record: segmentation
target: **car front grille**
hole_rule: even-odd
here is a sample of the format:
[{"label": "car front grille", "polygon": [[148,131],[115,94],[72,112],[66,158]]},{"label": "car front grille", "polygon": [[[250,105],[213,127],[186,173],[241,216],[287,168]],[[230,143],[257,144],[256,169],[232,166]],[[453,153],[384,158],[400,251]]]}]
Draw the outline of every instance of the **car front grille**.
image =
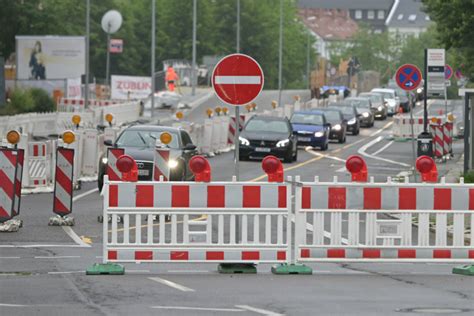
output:
[{"label": "car front grille", "polygon": [[268,147],[272,148],[275,147],[277,142],[275,141],[264,140],[266,141],[259,140],[250,140],[250,145],[256,147]]},{"label": "car front grille", "polygon": [[[138,170],[139,170],[139,175],[138,179],[141,180],[151,180],[153,175],[153,162],[145,161],[136,161]],[[140,175],[140,170],[146,170],[148,171],[148,175]]]}]

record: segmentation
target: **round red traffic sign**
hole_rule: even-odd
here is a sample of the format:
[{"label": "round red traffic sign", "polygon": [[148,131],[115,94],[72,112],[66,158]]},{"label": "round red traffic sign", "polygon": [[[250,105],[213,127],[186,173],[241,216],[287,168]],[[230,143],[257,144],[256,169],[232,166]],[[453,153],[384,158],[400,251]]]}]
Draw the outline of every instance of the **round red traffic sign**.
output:
[{"label": "round red traffic sign", "polygon": [[451,66],[447,64],[445,66],[445,80],[450,80],[453,74],[453,70]]},{"label": "round red traffic sign", "polygon": [[249,56],[244,54],[232,54],[221,59],[214,69],[212,76],[212,82],[213,88],[217,96],[224,102],[228,104],[239,106],[247,104],[253,101],[259,94],[263,88],[264,80],[263,72],[258,62]]},{"label": "round red traffic sign", "polygon": [[418,67],[412,64],[405,64],[400,67],[397,71],[395,77],[397,84],[400,88],[408,91],[416,89],[422,81],[422,76],[421,72]]}]

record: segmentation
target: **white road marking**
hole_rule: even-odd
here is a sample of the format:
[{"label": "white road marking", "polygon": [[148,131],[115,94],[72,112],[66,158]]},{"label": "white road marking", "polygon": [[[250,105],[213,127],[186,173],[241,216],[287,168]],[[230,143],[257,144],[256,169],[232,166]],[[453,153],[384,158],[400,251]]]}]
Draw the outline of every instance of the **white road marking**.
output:
[{"label": "white road marking", "polygon": [[74,231],[70,226],[61,226],[62,228],[71,239],[78,245],[82,247],[91,247],[91,245],[84,242]]},{"label": "white road marking", "polygon": [[259,76],[216,76],[214,80],[215,84],[260,84],[261,82],[261,77]]},{"label": "white road marking", "polygon": [[270,316],[280,316],[285,314],[281,314],[266,310],[249,306],[247,305],[234,305],[237,307],[246,310],[254,312],[258,314]]},{"label": "white road marking", "polygon": [[366,152],[366,150],[375,144],[384,139],[381,135],[370,142],[364,145],[358,149],[358,153],[366,157],[386,162],[393,164],[399,165],[405,167],[411,167],[411,165],[404,163],[384,158],[375,156]]},{"label": "white road marking", "polygon": [[310,150],[310,153],[316,156],[319,156],[330,159],[345,163],[346,161],[347,160],[338,157],[332,156],[328,154],[322,154],[318,152],[316,152],[312,150]]},{"label": "white road marking", "polygon": [[385,125],[380,129],[369,135],[371,137],[375,136],[379,134],[383,131],[389,127],[393,124],[393,121],[390,122]]},{"label": "white road marking", "polygon": [[12,304],[8,304],[0,303],[0,306],[5,307],[26,307],[27,305]]},{"label": "white road marking", "polygon": [[225,312],[241,312],[245,311],[243,309],[223,308],[202,307],[196,307],[176,306],[151,306],[151,308],[156,309],[180,310],[200,311],[204,311]]},{"label": "white road marking", "polygon": [[33,258],[38,259],[65,259],[76,258],[80,258],[80,256],[36,256]]},{"label": "white road marking", "polygon": [[168,280],[157,277],[149,277],[148,279],[176,289],[185,292],[194,292],[195,290],[184,286],[173,282]]},{"label": "white road marking", "polygon": [[376,156],[383,151],[393,144],[394,141],[391,141],[384,146],[372,154],[374,156]]},{"label": "white road marking", "polygon": [[85,271],[52,271],[50,272],[47,273],[51,275],[70,274],[81,273],[85,273]]},{"label": "white road marking", "polygon": [[98,192],[98,188],[95,188],[78,195],[74,197],[73,198],[73,202],[74,202],[80,199],[93,193]]},{"label": "white road marking", "polygon": [[0,259],[20,259],[20,257],[0,257]]},{"label": "white road marking", "polygon": [[150,273],[150,270],[138,270],[140,269],[133,270],[127,269],[126,272],[129,273]]}]

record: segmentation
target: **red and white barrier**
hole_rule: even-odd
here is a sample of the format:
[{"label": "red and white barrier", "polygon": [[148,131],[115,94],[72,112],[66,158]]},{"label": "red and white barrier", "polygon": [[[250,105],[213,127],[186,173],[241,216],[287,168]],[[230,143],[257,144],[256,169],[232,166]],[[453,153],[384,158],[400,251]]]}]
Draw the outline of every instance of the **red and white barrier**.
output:
[{"label": "red and white barrier", "polygon": [[74,149],[59,147],[57,149],[54,193],[53,212],[54,213],[63,217],[70,214],[72,211],[73,185],[74,157]]},{"label": "red and white barrier", "polygon": [[[301,186],[296,186],[296,226],[295,231],[296,257],[298,262],[323,261],[379,261],[412,262],[428,261],[439,262],[465,262],[474,259],[474,240],[471,236],[470,247],[464,244],[468,232],[464,225],[465,217],[470,217],[471,225],[474,224],[474,185],[456,184],[428,184],[394,183],[389,180],[387,183],[358,183],[318,182],[316,178],[314,182],[303,182]],[[435,239],[430,238],[430,216],[435,217]],[[453,223],[453,244],[448,243],[448,221]],[[418,225],[418,232],[414,241],[413,225]],[[332,224],[329,228],[323,224],[328,221]],[[347,226],[342,224],[343,219],[348,221]],[[361,227],[365,228],[365,234],[361,234]],[[311,233],[307,234],[308,226]]]},{"label": "red and white barrier", "polygon": [[43,187],[49,185],[50,176],[51,150],[50,145],[51,147],[51,142],[29,142],[28,145],[28,157],[27,161],[28,165],[29,181],[28,187]]},{"label": "red and white barrier", "polygon": [[16,177],[17,162],[18,156],[16,150],[12,149],[4,148],[0,148],[0,221],[1,223],[5,222],[9,220],[13,217],[15,211],[14,204],[16,197],[16,185],[15,187]]},{"label": "red and white barrier", "polygon": [[170,159],[170,149],[165,147],[156,147],[155,149],[154,156],[153,179],[155,181],[160,181],[161,176],[165,182],[166,181],[170,180],[170,168],[168,164]]},{"label": "red and white barrier", "polygon": [[17,152],[17,166],[15,176],[15,196],[13,212],[13,216],[16,216],[20,214],[21,200],[21,192],[23,173],[24,160],[25,156],[25,151],[22,149],[18,149]]},{"label": "red and white barrier", "polygon": [[125,154],[125,150],[122,148],[108,148],[107,157],[107,168],[106,172],[109,180],[112,181],[120,181],[122,177],[121,176],[121,172],[118,170],[117,165],[117,161],[119,157]]},{"label": "red and white barrier", "polygon": [[[232,145],[230,144],[234,144],[234,140],[237,127],[236,117],[235,116],[231,116],[229,122],[228,133],[228,137],[227,144]],[[245,115],[239,115],[239,121],[240,129],[243,129],[245,122]]]}]

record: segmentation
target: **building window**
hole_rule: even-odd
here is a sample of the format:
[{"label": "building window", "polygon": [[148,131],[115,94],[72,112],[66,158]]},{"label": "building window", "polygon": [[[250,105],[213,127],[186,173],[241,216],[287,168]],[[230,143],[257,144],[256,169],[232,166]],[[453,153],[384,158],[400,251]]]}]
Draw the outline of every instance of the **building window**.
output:
[{"label": "building window", "polygon": [[379,20],[383,20],[385,17],[385,11],[383,10],[378,10],[377,17]]},{"label": "building window", "polygon": [[362,19],[362,10],[355,10],[355,19]]},{"label": "building window", "polygon": [[367,13],[367,18],[371,20],[375,18],[375,11],[373,10],[368,10]]}]

